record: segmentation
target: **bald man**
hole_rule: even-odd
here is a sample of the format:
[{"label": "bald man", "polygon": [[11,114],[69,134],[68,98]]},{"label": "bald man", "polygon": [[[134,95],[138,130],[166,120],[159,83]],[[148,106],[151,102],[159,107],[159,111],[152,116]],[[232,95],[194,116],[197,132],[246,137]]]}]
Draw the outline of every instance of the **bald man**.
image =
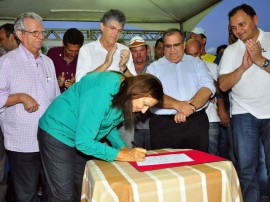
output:
[{"label": "bald man", "polygon": [[[217,99],[215,97],[210,100],[208,107],[207,106],[206,111],[209,121],[209,143],[208,152],[212,154],[217,155],[218,153],[218,142],[219,138],[220,120],[217,111],[217,106],[216,101]],[[201,58],[201,43],[197,40],[193,38],[191,38],[186,42],[185,51],[186,54],[195,57]],[[216,64],[214,63],[204,61],[215,81],[214,80],[215,85],[218,82],[216,82],[218,77],[218,68]],[[217,89],[217,84],[216,86]]]}]

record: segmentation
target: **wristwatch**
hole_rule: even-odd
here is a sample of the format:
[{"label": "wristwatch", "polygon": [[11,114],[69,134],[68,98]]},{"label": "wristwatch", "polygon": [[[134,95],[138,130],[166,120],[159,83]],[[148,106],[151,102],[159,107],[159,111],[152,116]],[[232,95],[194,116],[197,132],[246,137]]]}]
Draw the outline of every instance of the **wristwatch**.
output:
[{"label": "wristwatch", "polygon": [[126,65],[126,68],[123,70],[120,69],[120,72],[124,74],[128,69]]},{"label": "wristwatch", "polygon": [[263,70],[267,67],[269,66],[270,62],[270,60],[266,59],[265,59],[263,63],[263,66],[260,68]]}]

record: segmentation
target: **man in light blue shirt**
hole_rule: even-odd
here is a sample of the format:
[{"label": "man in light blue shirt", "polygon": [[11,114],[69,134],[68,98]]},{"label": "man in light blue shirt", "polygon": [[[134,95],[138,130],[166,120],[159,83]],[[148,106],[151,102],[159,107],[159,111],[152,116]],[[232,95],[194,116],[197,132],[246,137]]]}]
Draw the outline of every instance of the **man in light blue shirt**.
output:
[{"label": "man in light blue shirt", "polygon": [[164,33],[163,37],[164,47],[164,57],[153,63],[147,68],[147,72],[154,75],[159,78],[163,85],[165,95],[161,108],[154,108],[151,110],[155,115],[151,117],[150,122],[151,149],[170,148],[184,148],[195,149],[207,152],[209,139],[208,135],[209,123],[207,116],[204,109],[208,103],[210,97],[215,94],[215,88],[211,74],[205,65],[204,62],[199,59],[184,54],[184,48],[185,44],[183,35],[179,29],[170,29]]}]

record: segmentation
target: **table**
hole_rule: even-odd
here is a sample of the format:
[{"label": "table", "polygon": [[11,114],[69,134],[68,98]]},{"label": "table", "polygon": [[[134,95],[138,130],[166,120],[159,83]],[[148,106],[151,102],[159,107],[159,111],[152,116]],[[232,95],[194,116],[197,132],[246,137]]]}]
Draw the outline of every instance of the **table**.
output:
[{"label": "table", "polygon": [[[123,202],[180,202],[234,202],[243,201],[238,177],[231,161],[224,161],[200,164],[189,166],[174,167],[165,169],[142,172],[137,171],[133,166],[126,162],[106,162],[98,160],[92,160],[87,162],[84,175],[83,182],[81,202],[91,201],[96,202],[112,202],[116,201]],[[159,153],[171,151],[180,151],[173,149],[164,149],[162,150],[148,151],[148,153]]]}]

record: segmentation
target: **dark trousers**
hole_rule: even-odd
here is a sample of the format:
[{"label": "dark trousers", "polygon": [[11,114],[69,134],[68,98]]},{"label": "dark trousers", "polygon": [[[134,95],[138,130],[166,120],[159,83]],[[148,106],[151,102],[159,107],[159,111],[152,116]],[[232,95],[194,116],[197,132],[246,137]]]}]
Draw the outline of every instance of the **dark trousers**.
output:
[{"label": "dark trousers", "polygon": [[39,144],[42,161],[43,168],[46,180],[47,194],[49,202],[58,202],[62,201],[67,202],[79,202],[81,197],[81,192],[83,176],[86,163],[86,161],[92,158],[81,153],[73,147],[68,146],[55,138],[46,132],[39,128],[38,135]]},{"label": "dark trousers", "polygon": [[29,153],[16,152],[12,151],[8,151],[8,154],[10,169],[11,178],[13,179],[14,192],[15,196],[15,201],[18,202],[35,202],[37,201],[37,197],[39,177],[40,172],[41,168],[41,161],[40,154],[39,152]]},{"label": "dark trousers", "polygon": [[209,140],[208,129],[209,131],[209,124],[208,117],[204,111],[195,113],[187,118],[186,122],[182,123],[175,123],[173,115],[153,115],[150,119],[149,125],[150,127],[150,131],[151,149],[173,148],[182,149],[194,149],[202,151],[207,152],[208,148]]},{"label": "dark trousers", "polygon": [[7,188],[6,171],[6,151],[4,145],[4,138],[0,127],[0,201],[3,202],[5,201],[5,197]]},{"label": "dark trousers", "polygon": [[138,147],[145,148],[147,150],[151,150],[150,135],[150,130],[148,129],[135,129],[134,134],[134,140],[133,140],[137,148]]}]

